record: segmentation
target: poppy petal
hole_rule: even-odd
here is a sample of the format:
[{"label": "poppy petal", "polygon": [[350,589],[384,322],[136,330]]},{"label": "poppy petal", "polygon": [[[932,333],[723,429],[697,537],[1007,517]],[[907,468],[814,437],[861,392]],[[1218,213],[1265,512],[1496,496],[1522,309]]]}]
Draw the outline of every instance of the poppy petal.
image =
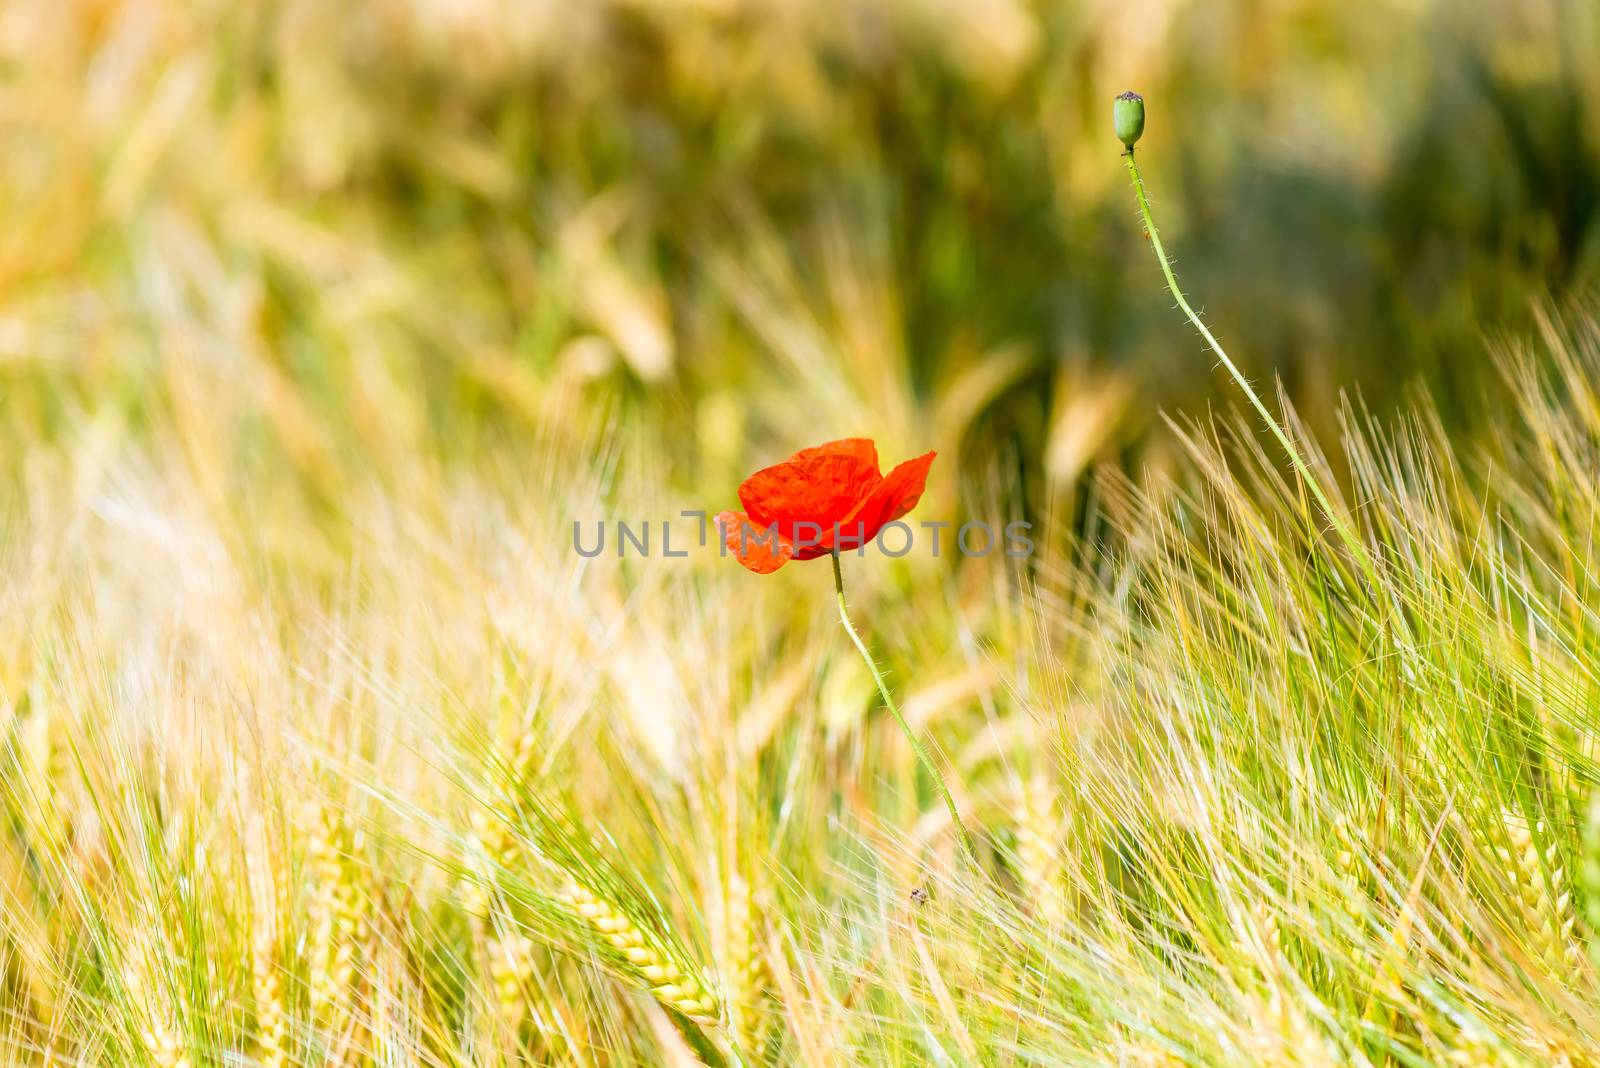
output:
[{"label": "poppy petal", "polygon": [[800,451],[788,460],[756,472],[740,485],[739,498],[750,518],[761,526],[776,522],[785,538],[796,539],[795,523],[815,523],[823,532],[845,517],[872,494],[882,480],[877,467],[875,450],[866,439],[850,439]]},{"label": "poppy petal", "polygon": [[842,525],[847,532],[853,532],[864,524],[866,539],[874,538],[883,526],[909,513],[923,495],[927,474],[937,453],[931,452],[903,462],[895,467],[874,489],[870,496],[857,507]]},{"label": "poppy petal", "polygon": [[771,574],[795,555],[794,545],[778,531],[760,526],[745,515],[725,510],[717,515],[716,524],[723,537],[726,546],[748,570],[760,574]]},{"label": "poppy petal", "polygon": [[871,466],[875,472],[879,470],[879,465],[875,442],[870,438],[847,438],[825,443],[821,445],[803,449],[791,456],[788,462],[808,462],[828,456],[840,456],[858,459]]}]

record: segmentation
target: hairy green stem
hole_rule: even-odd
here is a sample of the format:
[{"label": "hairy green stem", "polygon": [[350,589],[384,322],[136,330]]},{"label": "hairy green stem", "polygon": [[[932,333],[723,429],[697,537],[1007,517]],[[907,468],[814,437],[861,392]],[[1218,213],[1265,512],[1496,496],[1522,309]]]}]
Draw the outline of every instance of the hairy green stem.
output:
[{"label": "hairy green stem", "polygon": [[872,655],[852,624],[848,613],[843,584],[839,552],[836,547],[831,555],[839,615],[845,629],[870,671],[882,701],[891,713],[910,744],[919,762],[933,780],[941,794],[963,851],[975,867],[980,867],[975,846],[961,819],[954,800],[940,771],[891,696],[884,679]]},{"label": "hairy green stem", "polygon": [[1290,461],[1345,544],[1358,560],[1365,560],[1365,551],[1321,486],[1282,425],[1271,413],[1252,386],[1188,302],[1179,287],[1153,220],[1143,181],[1131,147],[1123,154],[1133,184],[1144,225],[1169,289],[1178,305],[1228,371],[1287,454]]}]

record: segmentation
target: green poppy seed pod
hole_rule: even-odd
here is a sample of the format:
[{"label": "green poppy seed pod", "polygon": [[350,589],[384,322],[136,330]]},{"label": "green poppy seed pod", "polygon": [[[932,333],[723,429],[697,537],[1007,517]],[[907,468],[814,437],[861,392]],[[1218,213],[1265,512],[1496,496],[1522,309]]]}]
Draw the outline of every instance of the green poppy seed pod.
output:
[{"label": "green poppy seed pod", "polygon": [[1128,90],[1114,99],[1114,123],[1116,134],[1130,153],[1143,132],[1145,115],[1143,98],[1138,94]]}]

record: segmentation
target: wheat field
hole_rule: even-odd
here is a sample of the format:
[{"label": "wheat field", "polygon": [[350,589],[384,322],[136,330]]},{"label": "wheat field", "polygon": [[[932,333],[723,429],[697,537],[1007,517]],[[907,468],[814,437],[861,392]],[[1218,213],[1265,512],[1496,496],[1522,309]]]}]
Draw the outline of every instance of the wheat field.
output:
[{"label": "wheat field", "polygon": [[[537,4],[380,0],[367,6],[17,0],[0,10],[0,1049],[8,1065],[412,1065],[1583,1066],[1600,1061],[1600,306],[1580,283],[1599,249],[1553,224],[1516,255],[1494,251],[1434,287],[1400,329],[1390,305],[1360,304],[1350,318],[1415,341],[1418,389],[1386,392],[1312,296],[1249,314],[1262,289],[1207,266],[1204,234],[1179,195],[1181,138],[1153,117],[1197,15],[1181,3],[1050,12],[1025,4]],[[849,612],[972,836],[973,854],[839,622],[826,562],[748,574],[681,514],[732,508],[740,477],[805,445],[861,433],[893,457],[940,451],[914,520],[1031,522],[1031,555],[845,554]],[[1142,76],[1153,111],[1146,152],[1159,210],[1236,354],[1293,326],[1297,355],[1253,367],[1300,465],[1213,367],[1161,290],[1109,132],[1110,77]],[[1007,140],[935,144],[957,178],[913,215],[880,172],[944,129],[917,103],[941,84],[953,76],[1009,136],[1051,113],[1036,159]],[[1054,268],[1001,224],[1056,202],[1064,247],[1096,250],[1066,305],[1120,310],[1048,351],[1028,300],[995,293]],[[905,77],[912,123],[866,122],[826,62],[875,64],[885,41],[938,56]],[[1362,140],[1347,160],[1369,180],[1384,141],[1346,77],[1282,105]],[[575,552],[573,524],[650,524],[657,553]],[[1219,76],[1229,92],[1270,95],[1307,73],[1289,63]],[[959,176],[1016,151],[1014,182],[980,202]],[[1502,12],[1513,80],[1541,70],[1515,36],[1551,25]],[[1347,17],[1365,33],[1420,24],[1413,4]],[[1274,13],[1267,52],[1311,27]],[[1478,379],[1431,366],[1441,351],[1481,365]]]}]

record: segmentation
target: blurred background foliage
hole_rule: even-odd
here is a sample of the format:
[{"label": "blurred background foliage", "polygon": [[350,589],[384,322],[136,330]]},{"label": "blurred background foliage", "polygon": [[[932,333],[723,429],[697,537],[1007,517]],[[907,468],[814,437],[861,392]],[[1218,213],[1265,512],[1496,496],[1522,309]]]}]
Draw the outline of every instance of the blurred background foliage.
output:
[{"label": "blurred background foliage", "polygon": [[[408,465],[469,463],[533,440],[592,445],[610,433],[650,447],[669,480],[720,506],[748,466],[832,435],[871,433],[894,458],[926,443],[1001,474],[1034,501],[1073,489],[1100,459],[1163,456],[1159,412],[1203,412],[1225,385],[1163,290],[1135,217],[1108,117],[1112,95],[1133,86],[1151,102],[1141,156],[1183,281],[1252,376],[1278,374],[1317,432],[1332,433],[1336,392],[1354,388],[1380,410],[1412,380],[1432,387],[1453,426],[1469,428],[1493,387],[1483,336],[1524,329],[1536,300],[1579,293],[1600,271],[1600,7],[1587,0],[1329,2],[1325,0],[1097,0],[1051,5],[1010,0],[602,0],[373,0],[364,4],[10,0],[0,11],[0,391],[5,459],[71,435],[215,424],[233,426],[236,455],[194,459],[236,485],[293,474],[258,497],[289,529],[368,476],[404,485]],[[955,493],[955,463],[936,469],[947,509]]]}]

